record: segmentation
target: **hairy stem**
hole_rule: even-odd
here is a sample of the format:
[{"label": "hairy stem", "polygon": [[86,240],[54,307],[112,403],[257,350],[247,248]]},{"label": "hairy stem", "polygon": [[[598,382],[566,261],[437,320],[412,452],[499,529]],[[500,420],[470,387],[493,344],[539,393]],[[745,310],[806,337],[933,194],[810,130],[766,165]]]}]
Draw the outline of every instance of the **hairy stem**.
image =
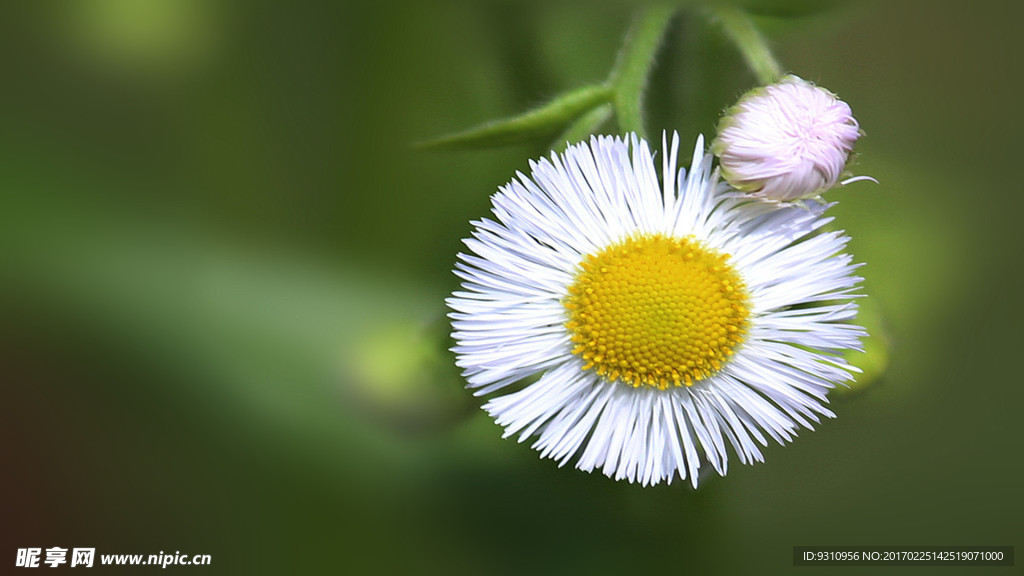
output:
[{"label": "hairy stem", "polygon": [[767,42],[746,13],[738,8],[730,6],[722,6],[710,10],[711,18],[718,23],[732,42],[736,45],[750,69],[756,76],[759,82],[766,85],[778,81],[783,73],[782,68],[772,54]]},{"label": "hairy stem", "polygon": [[641,136],[645,135],[643,120],[643,99],[649,76],[657,50],[664,36],[675,10],[674,6],[662,5],[654,5],[641,12],[634,22],[625,39],[614,67],[608,79],[608,85],[613,90],[612,103],[620,129],[624,132],[635,132]]}]

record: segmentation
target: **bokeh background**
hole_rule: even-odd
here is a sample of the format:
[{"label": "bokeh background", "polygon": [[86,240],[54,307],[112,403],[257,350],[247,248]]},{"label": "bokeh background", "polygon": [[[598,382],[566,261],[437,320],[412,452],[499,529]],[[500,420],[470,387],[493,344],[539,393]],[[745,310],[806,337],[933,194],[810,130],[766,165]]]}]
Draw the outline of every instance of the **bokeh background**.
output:
[{"label": "bokeh background", "polygon": [[[491,150],[444,152],[417,150],[412,143],[525,110],[562,91],[605,78],[635,6],[624,2],[213,3],[202,0],[82,0],[72,3],[10,3],[0,21],[0,355],[2,476],[0,565],[12,566],[17,547],[96,547],[98,553],[210,553],[213,566],[176,569],[208,573],[616,573],[666,570],[676,573],[789,573],[793,545],[1021,545],[1021,534],[1021,264],[1021,10],[1016,3],[748,2],[786,69],[829,88],[851,104],[865,131],[854,172],[878,178],[834,192],[836,223],[848,231],[889,351],[883,376],[832,396],[838,416],[785,447],[769,446],[764,465],[734,466],[696,491],[681,483],[646,489],[557,466],[507,439],[463,389],[447,348],[443,299],[457,284],[450,270],[471,220],[487,214],[490,194],[551,144],[541,141]],[[719,112],[755,82],[720,33],[691,4],[673,23],[652,76],[648,99],[648,130],[679,130],[685,143],[712,131]]]}]

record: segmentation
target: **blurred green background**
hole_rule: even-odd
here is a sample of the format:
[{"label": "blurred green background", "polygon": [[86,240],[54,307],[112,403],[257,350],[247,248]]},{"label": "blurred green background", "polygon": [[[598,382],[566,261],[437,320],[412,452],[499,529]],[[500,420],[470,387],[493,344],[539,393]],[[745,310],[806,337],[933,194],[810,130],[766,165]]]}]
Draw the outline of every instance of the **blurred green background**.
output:
[{"label": "blurred green background", "polygon": [[[97,554],[174,552],[212,555],[211,573],[616,573],[649,571],[790,573],[793,545],[1021,545],[1021,320],[1021,146],[1019,9],[1015,3],[748,2],[786,69],[833,90],[851,104],[865,131],[854,172],[878,178],[831,193],[838,225],[847,229],[889,343],[889,370],[880,381],[832,395],[837,417],[785,447],[769,446],[764,465],[734,466],[696,491],[681,483],[646,489],[564,468],[507,439],[463,388],[446,351],[443,298],[458,284],[450,269],[471,220],[487,214],[490,194],[547,149],[548,141],[483,151],[425,152],[410,143],[523,111],[562,91],[605,78],[635,5],[623,2],[217,3],[200,0],[82,0],[72,3],[10,3],[0,17],[0,381],[3,387],[3,559],[10,567],[18,547],[97,547]],[[700,132],[711,136],[719,112],[755,83],[733,48],[692,9],[675,19],[650,82],[648,131],[679,130],[686,149]]]}]

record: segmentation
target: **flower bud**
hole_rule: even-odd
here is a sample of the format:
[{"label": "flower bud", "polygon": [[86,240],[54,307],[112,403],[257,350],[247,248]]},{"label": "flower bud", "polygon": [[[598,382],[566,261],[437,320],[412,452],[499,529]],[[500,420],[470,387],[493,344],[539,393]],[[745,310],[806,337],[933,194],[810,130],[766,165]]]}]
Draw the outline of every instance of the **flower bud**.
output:
[{"label": "flower bud", "polygon": [[747,93],[728,111],[719,124],[717,136],[710,149],[718,157],[723,177],[733,187],[754,197],[777,202],[789,202],[814,197],[835,186],[846,165],[860,132],[849,106],[827,90],[791,75],[774,84],[755,89]]}]

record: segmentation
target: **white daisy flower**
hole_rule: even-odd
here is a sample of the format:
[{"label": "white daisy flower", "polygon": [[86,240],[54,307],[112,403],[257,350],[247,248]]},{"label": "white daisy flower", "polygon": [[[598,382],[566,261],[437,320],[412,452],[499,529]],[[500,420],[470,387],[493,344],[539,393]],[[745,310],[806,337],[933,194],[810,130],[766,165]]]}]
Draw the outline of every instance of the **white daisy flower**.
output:
[{"label": "white daisy flower", "polygon": [[475,395],[494,395],[483,408],[519,442],[535,436],[533,447],[563,465],[575,458],[576,468],[647,485],[689,478],[694,487],[705,464],[724,476],[728,463],[727,445],[744,464],[760,460],[769,438],[782,444],[831,413],[825,406],[829,389],[851,377],[839,353],[859,348],[863,330],[850,324],[857,310],[851,299],[859,281],[840,232],[813,233],[830,219],[821,216],[826,206],[779,207],[749,200],[720,182],[698,138],[689,174],[677,168],[678,134],[662,159],[662,183],[645,140],[598,137],[531,164],[531,176],[521,174],[492,197],[494,219],[478,220],[455,269],[463,287],[449,298],[457,362]]}]

